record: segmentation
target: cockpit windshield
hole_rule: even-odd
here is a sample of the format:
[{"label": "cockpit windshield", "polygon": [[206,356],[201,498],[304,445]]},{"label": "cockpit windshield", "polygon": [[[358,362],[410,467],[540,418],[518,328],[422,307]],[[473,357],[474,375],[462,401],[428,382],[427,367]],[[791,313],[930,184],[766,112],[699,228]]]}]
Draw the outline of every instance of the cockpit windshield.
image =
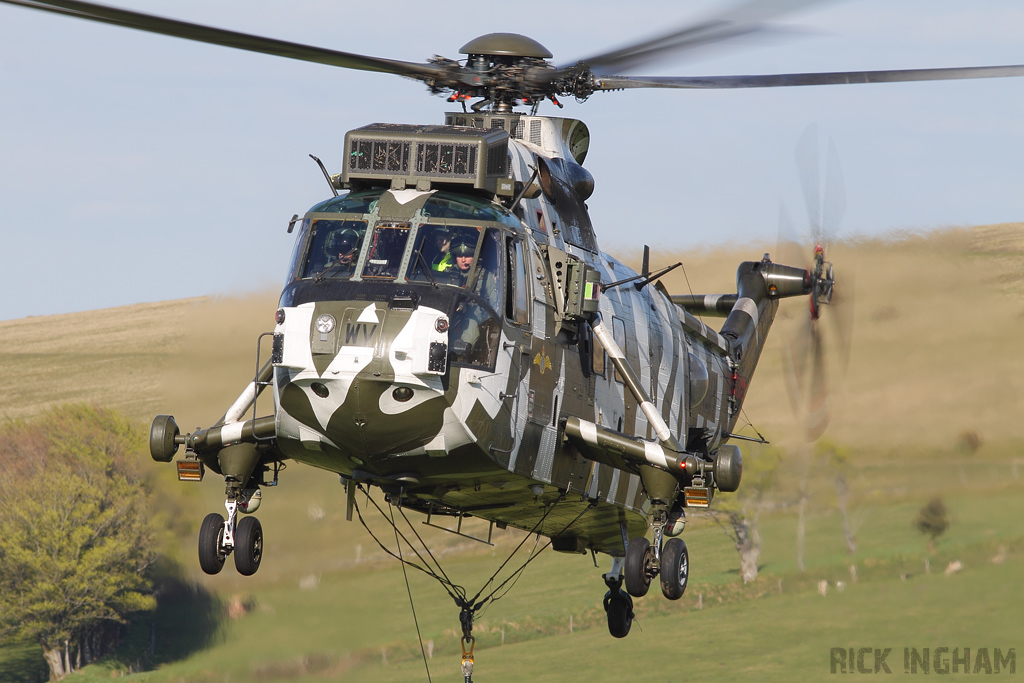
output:
[{"label": "cockpit windshield", "polygon": [[309,255],[302,277],[327,276],[344,279],[350,278],[355,273],[355,266],[367,227],[366,221],[356,220],[328,220],[321,219],[312,221],[311,229],[312,233]]},{"label": "cockpit windshield", "polygon": [[408,223],[380,223],[375,228],[372,235],[366,260],[362,273],[363,278],[395,279],[398,274],[410,232]]},{"label": "cockpit windshield", "polygon": [[418,229],[415,249],[409,262],[407,280],[453,285],[464,288],[470,285],[472,290],[487,301],[495,310],[499,310],[500,292],[500,239],[497,231],[492,228],[485,231],[478,227],[425,224]]},{"label": "cockpit windshield", "polygon": [[[411,281],[430,281],[465,286],[481,231],[479,227],[450,227],[443,225],[425,224],[419,227],[415,252],[410,262],[406,278]],[[471,258],[463,260],[464,269],[460,269],[456,263],[456,256],[452,248],[454,243],[458,252]]]},{"label": "cockpit windshield", "polygon": [[430,284],[434,287],[446,285],[465,289],[481,299],[495,312],[502,312],[502,230],[519,228],[518,220],[500,206],[477,197],[458,195],[442,191],[430,193],[418,210],[392,218],[379,216],[378,206],[383,190],[354,192],[324,201],[312,208],[299,228],[287,282],[313,278],[317,282],[343,280],[387,281]]}]

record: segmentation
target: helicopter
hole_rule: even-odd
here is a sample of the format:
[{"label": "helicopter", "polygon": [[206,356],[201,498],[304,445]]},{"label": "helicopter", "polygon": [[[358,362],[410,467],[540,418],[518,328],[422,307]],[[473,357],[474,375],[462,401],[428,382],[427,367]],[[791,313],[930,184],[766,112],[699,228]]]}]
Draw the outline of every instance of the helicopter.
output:
[{"label": "helicopter", "polygon": [[[680,599],[687,587],[690,557],[683,538],[687,509],[704,509],[742,483],[742,454],[732,440],[742,404],[781,299],[807,296],[813,318],[831,301],[836,281],[823,244],[816,247],[810,267],[775,263],[769,256],[739,264],[736,293],[685,296],[668,292],[646,258],[639,274],[600,250],[586,203],[594,191],[594,179],[584,166],[591,136],[583,121],[538,114],[543,104],[638,88],[741,88],[1023,76],[1022,66],[723,77],[619,77],[659,54],[750,32],[762,17],[752,2],[733,15],[561,66],[550,64],[551,51],[528,37],[505,33],[483,35],[462,46],[463,61],[437,57],[415,64],[257,37],[74,0],[1,0],[11,4],[109,24],[301,60],[413,78],[459,107],[437,124],[370,124],[346,133],[341,173],[324,172],[333,194],[290,224],[296,243],[269,342],[271,357],[212,427],[183,435],[171,415],[157,416],[150,430],[150,455],[159,462],[174,461],[182,481],[202,481],[208,469],[224,479],[226,517],[212,512],[199,529],[199,562],[205,573],[217,574],[231,555],[240,574],[256,573],[263,556],[263,529],[254,514],[287,460],[335,472],[345,483],[349,516],[361,487],[379,487],[393,504],[434,517],[474,517],[546,536],[555,551],[604,553],[611,558],[604,601],[610,634],[624,638],[631,628],[634,604],[657,578],[666,599]],[[255,415],[256,398],[268,387],[274,396],[273,415]],[[697,316],[722,316],[722,327],[713,330]]]}]

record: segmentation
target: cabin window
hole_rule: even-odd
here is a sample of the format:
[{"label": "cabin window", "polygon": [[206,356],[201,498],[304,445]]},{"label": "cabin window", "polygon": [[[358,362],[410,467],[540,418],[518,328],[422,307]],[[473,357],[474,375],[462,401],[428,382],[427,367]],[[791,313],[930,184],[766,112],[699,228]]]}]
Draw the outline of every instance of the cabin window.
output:
[{"label": "cabin window", "polygon": [[409,225],[405,223],[385,223],[377,226],[373,231],[362,272],[363,278],[384,279],[393,279],[398,276],[409,235]]},{"label": "cabin window", "polygon": [[301,277],[306,278],[321,275],[334,278],[349,279],[354,273],[361,246],[367,227],[366,221],[358,220],[336,220],[314,219],[309,222],[310,237],[306,263]]},{"label": "cabin window", "polygon": [[[625,328],[625,324],[623,320],[613,316],[613,338],[616,344],[619,348],[624,357],[628,357],[626,332]],[[614,371],[615,380],[620,383],[624,383],[624,379],[619,372]]]},{"label": "cabin window", "polygon": [[597,337],[591,334],[589,337],[591,345],[592,369],[593,374],[605,377],[606,360],[606,356],[604,348]]},{"label": "cabin window", "polygon": [[529,310],[530,306],[529,285],[529,280],[524,251],[524,247],[521,241],[508,236],[507,241],[508,273],[508,285],[506,299],[506,317],[511,321],[520,325],[529,324]]}]

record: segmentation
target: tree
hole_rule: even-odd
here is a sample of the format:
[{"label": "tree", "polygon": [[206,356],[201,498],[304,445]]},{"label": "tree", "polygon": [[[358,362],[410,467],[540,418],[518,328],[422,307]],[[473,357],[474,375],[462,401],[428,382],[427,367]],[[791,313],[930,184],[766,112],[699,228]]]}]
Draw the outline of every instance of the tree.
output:
[{"label": "tree", "polygon": [[54,681],[107,652],[116,642],[121,626],[132,613],[156,607],[147,571],[156,558],[144,482],[136,465],[145,442],[124,418],[111,411],[80,405],[69,405],[50,410],[32,423],[11,423],[0,430],[0,635],[35,640],[40,644]]},{"label": "tree", "polygon": [[749,452],[743,462],[743,476],[739,491],[715,502],[710,514],[732,540],[739,554],[740,562],[740,574],[744,583],[750,583],[757,578],[761,541],[757,526],[760,514],[771,504],[769,496],[781,458],[778,450],[771,448],[762,448]]},{"label": "tree", "polygon": [[928,544],[929,552],[933,553],[935,549],[935,539],[946,531],[950,523],[946,506],[940,497],[936,496],[929,501],[919,512],[914,522],[915,529],[928,536]]},{"label": "tree", "polygon": [[842,521],[842,529],[848,552],[854,555],[857,551],[856,529],[850,518],[849,509],[850,490],[847,481],[851,468],[851,460],[849,452],[844,448],[831,443],[827,443],[822,445],[824,453],[831,461],[835,470],[835,478],[834,482],[837,495],[838,508],[840,512]]}]

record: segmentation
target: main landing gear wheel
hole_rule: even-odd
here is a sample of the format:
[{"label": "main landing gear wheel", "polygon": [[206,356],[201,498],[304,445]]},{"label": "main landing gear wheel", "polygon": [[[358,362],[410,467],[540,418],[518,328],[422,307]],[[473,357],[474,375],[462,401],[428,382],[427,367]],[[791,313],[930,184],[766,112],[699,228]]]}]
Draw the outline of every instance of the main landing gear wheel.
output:
[{"label": "main landing gear wheel", "polygon": [[688,550],[684,541],[680,538],[671,538],[664,546],[661,556],[661,571],[660,576],[662,591],[665,597],[671,600],[679,600],[687,588],[689,567],[688,562]]},{"label": "main landing gear wheel", "polygon": [[224,517],[217,513],[211,513],[205,517],[202,523],[199,535],[198,549],[200,565],[205,574],[213,575],[217,574],[222,570],[227,555],[221,550],[224,530]]},{"label": "main landing gear wheel", "polygon": [[627,547],[624,569],[625,583],[626,589],[630,595],[637,598],[645,596],[649,590],[652,574],[651,568],[653,560],[653,552],[649,541],[643,537],[638,537],[629,540]]},{"label": "main landing gear wheel", "polygon": [[604,598],[604,606],[607,616],[609,631],[612,636],[618,638],[623,638],[629,633],[634,616],[632,600],[628,594],[620,588],[621,582],[615,579],[605,578],[609,589]]},{"label": "main landing gear wheel", "polygon": [[263,534],[261,525],[258,519],[254,517],[245,517],[238,522],[235,533],[234,561],[237,571],[244,576],[250,576],[256,573],[261,563],[263,548]]}]

